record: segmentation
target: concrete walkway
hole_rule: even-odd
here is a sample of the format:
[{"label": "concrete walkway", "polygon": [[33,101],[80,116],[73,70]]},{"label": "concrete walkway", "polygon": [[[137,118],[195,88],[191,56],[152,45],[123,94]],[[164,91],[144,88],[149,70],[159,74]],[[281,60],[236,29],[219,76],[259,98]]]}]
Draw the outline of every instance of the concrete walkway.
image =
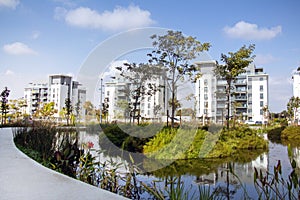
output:
[{"label": "concrete walkway", "polygon": [[2,128],[0,131],[0,199],[4,200],[58,200],[62,199],[71,200],[93,199],[97,200],[116,199],[126,199],[123,197],[87,184],[58,173],[45,167],[34,161],[18,150],[15,146],[13,141],[12,130],[9,128]]}]

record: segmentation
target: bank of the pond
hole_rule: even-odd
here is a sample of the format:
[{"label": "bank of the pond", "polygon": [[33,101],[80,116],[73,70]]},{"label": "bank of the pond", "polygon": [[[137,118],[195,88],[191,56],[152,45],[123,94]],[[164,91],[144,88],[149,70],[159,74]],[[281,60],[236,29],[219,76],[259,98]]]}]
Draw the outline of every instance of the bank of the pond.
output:
[{"label": "bank of the pond", "polygon": [[2,128],[0,131],[0,175],[0,199],[6,199],[21,200],[26,199],[37,200],[70,199],[74,200],[85,199],[126,199],[123,197],[98,188],[74,179],[44,167],[31,159],[17,149],[13,142],[13,135],[10,128]]},{"label": "bank of the pond", "polygon": [[287,146],[298,147],[300,147],[300,126],[296,126],[292,125],[290,126],[286,126],[270,127],[267,131],[268,135],[268,139],[273,142],[277,143],[281,143]]}]

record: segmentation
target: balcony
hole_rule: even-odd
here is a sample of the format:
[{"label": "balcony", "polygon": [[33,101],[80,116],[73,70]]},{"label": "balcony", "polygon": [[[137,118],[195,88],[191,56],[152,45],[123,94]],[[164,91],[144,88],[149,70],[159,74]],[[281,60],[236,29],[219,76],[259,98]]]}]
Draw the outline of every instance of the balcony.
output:
[{"label": "balcony", "polygon": [[246,85],[247,84],[246,80],[239,80],[235,82],[234,81],[234,85]]},{"label": "balcony", "polygon": [[235,96],[234,100],[239,101],[246,101],[247,99],[247,97],[245,96]]},{"label": "balcony", "polygon": [[218,82],[217,80],[217,85],[227,85],[227,82],[224,80],[219,80]]}]

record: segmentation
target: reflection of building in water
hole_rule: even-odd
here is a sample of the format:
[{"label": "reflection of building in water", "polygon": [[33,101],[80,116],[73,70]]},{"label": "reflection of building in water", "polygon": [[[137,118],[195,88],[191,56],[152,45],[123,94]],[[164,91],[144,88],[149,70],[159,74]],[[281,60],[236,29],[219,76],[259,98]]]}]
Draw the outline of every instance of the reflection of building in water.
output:
[{"label": "reflection of building in water", "polygon": [[299,167],[300,165],[300,148],[299,147],[295,147],[295,149],[294,147],[292,153],[293,151],[293,157],[296,162],[297,165],[295,165]]},{"label": "reflection of building in water", "polygon": [[[258,170],[267,171],[268,167],[268,155],[269,154],[265,153],[259,156],[254,160],[250,162],[245,164],[231,163],[231,166],[234,172],[234,174],[238,176],[243,183],[251,183],[253,182],[253,178],[254,168]],[[226,181],[228,177],[230,181],[230,184],[234,184],[232,185],[238,184],[236,177],[233,174],[229,173],[227,178],[227,174],[227,173],[229,169],[228,163],[225,163],[220,166],[216,172],[204,175],[198,176],[197,176],[195,181],[197,184],[210,185],[214,185],[218,182],[226,182]]]}]

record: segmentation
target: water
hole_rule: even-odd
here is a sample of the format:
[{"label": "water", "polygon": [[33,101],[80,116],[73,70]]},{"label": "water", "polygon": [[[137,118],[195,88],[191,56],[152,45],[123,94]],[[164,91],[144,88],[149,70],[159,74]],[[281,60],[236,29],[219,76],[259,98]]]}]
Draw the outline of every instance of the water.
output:
[{"label": "water", "polygon": [[[159,187],[163,187],[165,177],[173,177],[180,178],[186,190],[191,194],[195,193],[196,195],[199,193],[198,188],[199,186],[208,188],[209,187],[211,191],[219,192],[219,194],[228,197],[228,191],[231,199],[243,199],[246,194],[249,199],[257,199],[258,195],[253,183],[254,168],[261,170],[264,172],[268,171],[273,173],[273,169],[277,164],[279,159],[281,161],[283,178],[287,181],[287,176],[291,173],[292,169],[288,155],[287,146],[280,144],[269,142],[269,152],[253,151],[242,152],[239,156],[234,158],[218,159],[202,159],[180,160],[176,161],[171,165],[147,175],[139,175],[137,179],[149,185],[153,184],[153,180],[162,180],[162,182],[157,184]],[[100,149],[99,142],[99,134],[84,132],[86,131],[81,131],[79,135],[79,140],[81,144],[89,142],[94,142],[94,149]],[[300,161],[300,150],[294,147],[293,152],[293,158],[299,167]],[[109,158],[102,154],[98,157],[102,161]],[[234,174],[228,172],[229,162],[233,170]]]}]

